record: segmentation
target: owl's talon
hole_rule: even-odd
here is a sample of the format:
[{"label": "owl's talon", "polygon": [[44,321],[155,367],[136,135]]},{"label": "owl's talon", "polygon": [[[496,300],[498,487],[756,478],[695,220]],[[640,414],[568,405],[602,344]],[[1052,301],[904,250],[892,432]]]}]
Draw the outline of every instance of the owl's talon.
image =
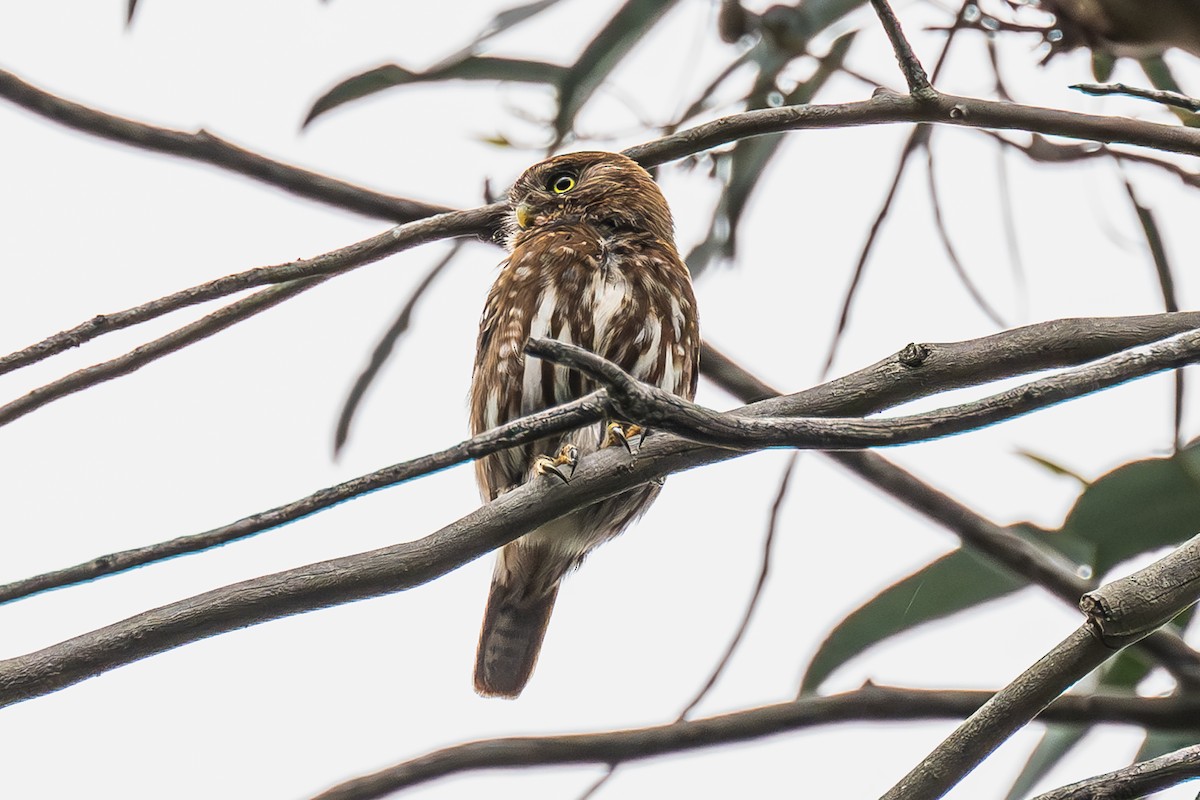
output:
[{"label": "owl's talon", "polygon": [[[578,462],[578,448],[572,444],[565,444],[556,456],[540,455],[534,460],[534,470],[538,475],[553,474],[565,484],[569,483],[573,475]],[[569,473],[565,473],[561,467],[569,467]]]},{"label": "owl's talon", "polygon": [[[606,428],[606,435],[603,446],[609,446],[614,443],[621,444],[631,456],[637,455],[648,431],[641,426],[634,424],[624,425],[618,422],[609,422]],[[632,440],[637,436],[636,443]]]}]

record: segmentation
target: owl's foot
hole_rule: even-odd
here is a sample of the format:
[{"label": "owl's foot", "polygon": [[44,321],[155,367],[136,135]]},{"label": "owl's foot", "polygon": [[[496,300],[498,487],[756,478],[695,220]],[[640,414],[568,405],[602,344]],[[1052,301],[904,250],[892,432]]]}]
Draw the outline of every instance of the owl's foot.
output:
[{"label": "owl's foot", "polygon": [[602,446],[606,447],[618,442],[624,447],[630,455],[637,455],[648,431],[641,426],[634,424],[624,424],[617,422],[609,422],[606,428],[606,435]]},{"label": "owl's foot", "polygon": [[[552,474],[558,478],[565,484],[569,482],[573,475],[578,462],[578,448],[572,444],[565,444],[556,456],[540,455],[534,460],[534,471],[539,475]],[[564,473],[564,468],[570,470]]]}]

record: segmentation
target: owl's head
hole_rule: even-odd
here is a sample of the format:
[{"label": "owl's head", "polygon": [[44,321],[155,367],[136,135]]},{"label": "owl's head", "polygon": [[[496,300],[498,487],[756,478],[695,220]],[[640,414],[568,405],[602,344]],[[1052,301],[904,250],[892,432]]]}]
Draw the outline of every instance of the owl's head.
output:
[{"label": "owl's head", "polygon": [[592,151],[572,153],[554,157],[530,167],[515,183],[510,192],[510,202],[517,227],[522,230],[532,230],[562,220],[578,219],[598,226],[619,230],[648,232],[668,242],[673,241],[673,223],[667,202],[650,174],[633,160],[618,153]]}]

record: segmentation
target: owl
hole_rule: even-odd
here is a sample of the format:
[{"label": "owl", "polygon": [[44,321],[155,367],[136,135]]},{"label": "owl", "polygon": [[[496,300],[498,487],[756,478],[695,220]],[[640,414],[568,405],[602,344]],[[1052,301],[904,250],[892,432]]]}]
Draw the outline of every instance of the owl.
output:
[{"label": "owl", "polygon": [[[489,293],[481,321],[470,395],[470,426],[474,435],[509,421],[580,397],[598,388],[582,374],[522,353],[529,337],[546,337],[577,345],[613,361],[638,379],[691,400],[696,392],[700,346],[697,311],[689,273],[675,247],[671,212],[655,181],[641,166],[623,155],[605,152],[580,152],[553,157],[529,168],[512,187],[510,253]],[[647,509],[661,488],[651,482],[542,525],[503,547],[497,556],[477,651],[473,685],[481,695],[515,698],[524,688],[536,663],[561,581],[594,547],[619,534]],[[592,426],[486,456],[476,462],[477,479],[484,502],[535,479],[569,481],[577,460],[602,447],[621,446],[633,454],[645,432],[623,420],[607,420]]]}]

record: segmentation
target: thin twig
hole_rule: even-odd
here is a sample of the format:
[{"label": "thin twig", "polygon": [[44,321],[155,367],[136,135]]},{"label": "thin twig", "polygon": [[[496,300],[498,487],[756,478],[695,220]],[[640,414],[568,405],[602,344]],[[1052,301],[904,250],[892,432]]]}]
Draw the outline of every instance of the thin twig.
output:
[{"label": "thin twig", "polygon": [[1137,798],[1145,797],[1188,780],[1200,777],[1200,743],[1107,773],[1083,780],[1039,795],[1032,800],[1094,800],[1101,798]]},{"label": "thin twig", "polygon": [[[1175,289],[1175,281],[1159,227],[1152,211],[1140,202],[1128,177],[1123,174],[1123,183],[1148,245],[1163,298],[1164,308],[1168,311],[1177,311],[1179,307]],[[1177,451],[1182,445],[1182,428],[1185,397],[1185,379],[1182,371],[1176,371],[1174,378],[1173,411],[1173,446]]]},{"label": "thin twig", "polygon": [[[280,274],[309,276],[276,285],[236,302],[118,357],[71,373],[0,407],[0,427],[65,396],[133,372],[162,357],[206,338],[323,282],[333,276],[429,240],[446,235],[448,221],[473,225],[483,208],[469,212],[455,212],[398,227],[365,241],[320,257],[275,268],[276,272],[253,270],[229,278],[236,278],[254,273],[257,283],[276,283]],[[129,311],[125,321],[133,317],[166,313],[159,300]]]},{"label": "thin twig", "polygon": [[985,298],[966,270],[951,240],[944,218],[937,186],[933,148],[926,145],[925,149],[927,158],[927,184],[934,216],[935,228],[954,272],[978,308],[998,327],[1007,327],[1007,323]]},{"label": "thin twig", "polygon": [[[836,326],[820,373],[822,378],[827,377],[848,324],[851,307],[864,274],[868,259],[878,235],[890,210],[900,183],[912,155],[919,146],[928,149],[932,131],[928,125],[918,125],[911,133],[900,153],[890,186],[869,230],[868,236],[861,249],[852,274],[851,280],[843,297]],[[934,66],[933,80],[937,80],[973,0],[963,0]],[[892,11],[884,5],[889,15]],[[917,69],[922,69],[917,62]]]},{"label": "thin twig", "polygon": [[903,33],[899,22],[887,0],[870,0],[889,39],[912,96],[919,99],[937,97],[928,77]]},{"label": "thin twig", "polygon": [[762,548],[762,558],[760,570],[753,590],[740,622],[725,650],[709,677],[689,703],[678,714],[676,721],[683,721],[699,705],[716,683],[732,658],[750,625],[765,587],[769,575],[773,546],[775,539],[779,517],[798,458],[798,453],[793,453],[786,466],[770,511],[768,525]]},{"label": "thin twig", "polygon": [[1200,99],[1187,96],[1177,92],[1128,86],[1122,83],[1104,84],[1082,83],[1072,85],[1068,88],[1074,89],[1093,96],[1112,95],[1124,95],[1149,100],[1154,102],[1184,109],[1194,112],[1200,112]]},{"label": "thin twig", "polygon": [[439,239],[476,235],[493,226],[506,207],[501,203],[464,211],[454,211],[395,227],[364,240],[309,259],[301,259],[279,265],[253,268],[188,288],[129,309],[109,314],[102,314],[23,349],[0,358],[0,374],[11,372],[87,342],[101,335],[130,327],[197,304],[227,296],[258,286],[283,283],[304,278],[338,274],[372,263],[390,255]]},{"label": "thin twig", "polygon": [[107,554],[74,566],[0,585],[0,604],[42,592],[118,573],[139,566],[209,549],[236,541],[327,509],[353,498],[447,468],[516,445],[577,428],[600,419],[607,404],[601,393],[593,393],[579,400],[510,422],[443,450],[381,469],[319,491],[278,507],[251,515],[214,529],[142,547]]},{"label": "thin twig", "polygon": [[914,128],[901,151],[893,177],[884,199],[874,219],[861,249],[841,304],[837,321],[820,374],[823,379],[828,376],[849,322],[850,312],[859,287],[864,276],[868,260],[878,236],[891,209],[901,181],[911,157],[918,147],[926,146],[932,129],[926,125],[919,125]]},{"label": "thin twig", "polygon": [[0,426],[10,423],[58,399],[110,380],[129,374],[154,361],[213,335],[324,282],[330,276],[316,276],[273,286],[226,306],[193,322],[113,359],[78,370],[50,383],[33,390],[23,396],[0,407]]},{"label": "thin twig", "polygon": [[993,131],[979,130],[981,134],[992,138],[1005,147],[1020,151],[1031,160],[1040,163],[1068,163],[1110,157],[1119,161],[1149,165],[1174,175],[1185,185],[1200,189],[1200,173],[1191,172],[1170,161],[1155,158],[1138,153],[1116,150],[1106,145],[1054,143],[1035,133],[1028,144],[1019,143]]},{"label": "thin twig", "polygon": [[578,800],[589,800],[593,797],[605,786],[615,773],[619,763],[608,763],[606,771],[585,790],[578,798]]},{"label": "thin twig", "polygon": [[[979,691],[921,690],[868,685],[860,689],[828,697],[813,697],[695,720],[614,732],[492,739],[448,747],[336,786],[319,795],[317,800],[371,800],[436,779],[475,770],[562,764],[602,764],[614,761],[631,761],[725,744],[746,741],[816,726],[855,721],[904,721],[926,719],[960,718],[977,710],[993,694]],[[1193,727],[1200,703],[1172,698],[1156,698],[1065,695],[1050,705],[1038,718],[1046,722],[1120,722],[1159,726],[1167,718],[1177,727]]]},{"label": "thin twig", "polygon": [[1011,266],[1017,302],[1017,319],[1027,319],[1029,300],[1028,280],[1020,245],[1015,214],[1015,206],[1010,177],[1010,172],[1003,144],[998,144],[996,150],[996,176],[998,192],[998,198],[1005,241]]},{"label": "thin twig", "polygon": [[357,377],[342,407],[335,430],[334,453],[336,457],[347,440],[354,415],[368,388],[389,357],[399,338],[408,330],[414,310],[426,291],[454,258],[459,251],[463,240],[456,240],[451,248],[434,266],[413,291],[398,315],[373,350],[368,364]]}]

